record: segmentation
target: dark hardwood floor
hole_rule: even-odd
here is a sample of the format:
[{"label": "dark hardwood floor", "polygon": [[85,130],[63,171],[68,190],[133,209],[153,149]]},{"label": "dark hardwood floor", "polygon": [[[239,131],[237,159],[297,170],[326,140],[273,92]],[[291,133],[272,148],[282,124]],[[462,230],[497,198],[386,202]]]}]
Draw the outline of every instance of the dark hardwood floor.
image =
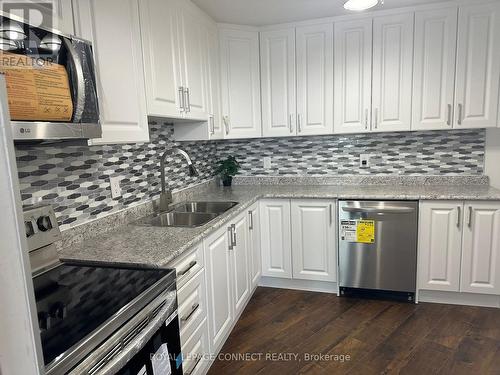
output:
[{"label": "dark hardwood floor", "polygon": [[[228,374],[384,374],[388,373],[417,374],[500,374],[500,309],[423,303],[417,305],[386,301],[340,298],[336,295],[259,287],[255,293],[224,346],[219,357],[208,372],[213,375]],[[230,360],[230,354],[245,354],[249,357],[239,360]]]}]

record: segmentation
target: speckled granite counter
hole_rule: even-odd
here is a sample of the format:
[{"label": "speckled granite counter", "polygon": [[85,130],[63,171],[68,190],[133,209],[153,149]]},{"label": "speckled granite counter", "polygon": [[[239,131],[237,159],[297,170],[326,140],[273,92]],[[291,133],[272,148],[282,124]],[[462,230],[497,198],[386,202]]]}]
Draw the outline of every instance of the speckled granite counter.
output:
[{"label": "speckled granite counter", "polygon": [[59,250],[61,259],[66,260],[92,262],[101,262],[142,266],[163,267],[215,230],[227,224],[229,221],[261,198],[298,198],[408,200],[500,200],[500,190],[494,189],[486,185],[470,185],[448,186],[424,185],[417,186],[391,185],[344,186],[334,185],[295,186],[289,185],[238,185],[231,188],[213,188],[192,194],[189,198],[195,201],[236,201],[240,204],[203,226],[197,228],[145,227],[128,224],[122,225],[108,232],[86,240],[78,244],[72,244]]}]

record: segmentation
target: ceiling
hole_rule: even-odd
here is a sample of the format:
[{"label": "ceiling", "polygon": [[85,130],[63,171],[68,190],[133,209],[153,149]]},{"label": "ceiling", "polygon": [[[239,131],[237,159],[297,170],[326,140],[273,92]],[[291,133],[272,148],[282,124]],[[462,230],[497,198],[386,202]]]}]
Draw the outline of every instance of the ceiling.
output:
[{"label": "ceiling", "polygon": [[[269,25],[281,23],[299,21],[316,18],[326,17],[349,14],[353,14],[353,12],[346,11],[343,7],[345,0],[191,0],[218,22],[257,26]],[[422,4],[442,2],[444,0],[386,0],[383,6],[377,6],[371,9],[389,9]]]}]

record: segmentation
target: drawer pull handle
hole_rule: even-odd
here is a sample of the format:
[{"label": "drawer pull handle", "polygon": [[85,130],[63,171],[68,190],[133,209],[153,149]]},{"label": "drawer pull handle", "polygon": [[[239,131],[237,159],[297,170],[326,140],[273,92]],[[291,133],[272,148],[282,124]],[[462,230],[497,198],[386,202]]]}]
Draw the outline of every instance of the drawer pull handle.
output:
[{"label": "drawer pull handle", "polygon": [[201,361],[202,357],[203,356],[199,355],[195,363],[190,370],[189,370],[183,373],[186,375],[191,375],[194,371],[199,363]]},{"label": "drawer pull handle", "polygon": [[191,261],[188,266],[183,270],[178,273],[178,276],[182,276],[189,272],[195,265],[196,267],[197,262],[195,261]]},{"label": "drawer pull handle", "polygon": [[196,304],[193,304],[192,308],[188,315],[185,316],[181,318],[181,321],[184,322],[188,321],[191,317],[196,311],[199,307],[200,306],[199,303],[194,303]]},{"label": "drawer pull handle", "polygon": [[249,218],[249,230],[253,230],[253,214],[251,210],[249,212],[248,210]]}]

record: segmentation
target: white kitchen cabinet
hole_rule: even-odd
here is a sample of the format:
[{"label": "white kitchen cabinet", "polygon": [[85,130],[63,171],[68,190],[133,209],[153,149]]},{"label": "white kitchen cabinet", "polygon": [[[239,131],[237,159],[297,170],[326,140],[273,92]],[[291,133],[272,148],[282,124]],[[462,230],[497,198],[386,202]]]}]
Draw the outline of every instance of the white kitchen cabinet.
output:
[{"label": "white kitchen cabinet", "polygon": [[270,199],[260,200],[261,242],[262,276],[266,276],[282,278],[292,278],[291,248],[290,204],[289,200]]},{"label": "white kitchen cabinet", "polygon": [[234,316],[232,309],[233,302],[231,260],[229,246],[230,248],[230,238],[228,228],[223,227],[213,233],[204,239],[205,263],[206,278],[207,282],[209,334],[210,349],[212,353],[217,353],[230,331]]},{"label": "white kitchen cabinet", "polygon": [[144,77],[144,70],[142,54],[141,31],[139,25],[139,0],[109,0],[105,1],[91,0],[81,0],[73,2],[73,9],[75,17],[75,31],[78,36],[93,42],[93,50],[98,81],[97,89],[100,102],[100,114],[103,134],[102,139],[93,139],[91,144],[145,142],[149,141],[149,130],[148,126]]},{"label": "white kitchen cabinet", "polygon": [[144,68],[148,114],[152,116],[161,116],[175,118],[182,117],[183,111],[182,104],[184,99],[183,84],[181,75],[182,71],[180,62],[178,18],[178,0],[145,0],[140,3],[141,27],[141,32],[143,48]]},{"label": "white kitchen cabinet", "polygon": [[331,200],[309,199],[303,200],[291,200],[291,221],[293,272],[293,279],[299,279],[321,281],[336,281],[336,247],[335,222],[334,217],[336,202]]},{"label": "white kitchen cabinet", "polygon": [[202,375],[207,373],[207,366],[211,363],[209,359],[209,345],[207,321],[205,320],[187,341],[182,345],[183,363],[182,362],[183,369],[183,373],[187,375]]},{"label": "white kitchen cabinet", "polygon": [[351,133],[364,132],[370,129],[372,70],[372,18],[343,21],[334,23],[334,107],[334,133]]},{"label": "white kitchen cabinet", "polygon": [[247,138],[258,137],[262,136],[261,115],[261,107],[259,61],[259,36],[256,30],[229,28],[219,28],[221,75],[222,118],[224,130],[224,138]]},{"label": "white kitchen cabinet", "polygon": [[333,134],[333,129],[333,25],[333,23],[296,27],[296,70],[297,102],[296,108],[297,135]]},{"label": "white kitchen cabinet", "polygon": [[257,287],[261,274],[261,251],[260,222],[259,203],[257,202],[250,207],[248,211],[249,219],[249,226],[248,224],[249,232],[249,240],[248,244],[249,250],[250,268],[250,281],[252,289],[255,289]]},{"label": "white kitchen cabinet", "polygon": [[413,12],[380,17],[375,17],[373,23],[373,42],[372,105],[372,131],[399,131],[410,130],[411,120],[413,45],[413,36],[414,16]]},{"label": "white kitchen cabinet", "polygon": [[418,284],[420,289],[458,292],[460,288],[460,271],[462,240],[463,206],[463,201],[425,201],[420,204],[419,231]]},{"label": "white kitchen cabinet", "polygon": [[457,35],[457,7],[422,11],[416,12],[415,17],[414,77],[413,81],[412,130],[451,129],[453,124],[453,115],[455,80],[456,45]]},{"label": "white kitchen cabinet", "polygon": [[223,139],[223,134],[221,112],[220,72],[219,55],[219,42],[217,26],[215,25],[208,25],[206,29],[206,49],[205,49],[207,56],[207,87],[208,93],[207,97],[208,101],[209,120],[208,125],[209,135],[209,139]]},{"label": "white kitchen cabinet", "polygon": [[463,6],[459,8],[457,54],[457,62],[455,98],[454,126],[458,128],[474,128],[495,127],[496,124],[500,76],[500,3]]},{"label": "white kitchen cabinet", "polygon": [[500,295],[500,203],[496,202],[465,202],[465,220],[463,232],[462,263],[460,289],[465,292]]},{"label": "white kitchen cabinet", "polygon": [[294,27],[282,30],[265,31],[260,33],[260,53],[261,75],[262,115],[262,128],[263,136],[268,137],[290,136],[296,134],[296,103],[295,70],[295,32]]},{"label": "white kitchen cabinet", "polygon": [[249,234],[247,216],[246,212],[244,212],[235,219],[232,224],[232,233],[234,240],[231,250],[232,279],[233,285],[233,309],[235,317],[239,316],[243,310],[249,297],[251,292],[249,270],[249,241],[248,236]]}]

